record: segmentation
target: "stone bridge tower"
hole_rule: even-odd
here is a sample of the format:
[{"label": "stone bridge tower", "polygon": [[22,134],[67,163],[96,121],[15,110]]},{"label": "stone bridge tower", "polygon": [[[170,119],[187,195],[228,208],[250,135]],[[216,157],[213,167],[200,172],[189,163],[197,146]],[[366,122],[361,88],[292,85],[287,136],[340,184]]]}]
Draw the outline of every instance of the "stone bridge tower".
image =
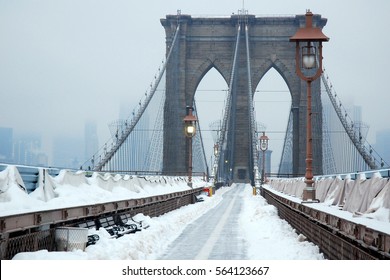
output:
[{"label": "stone bridge tower", "polygon": [[[234,15],[216,18],[206,17],[192,17],[188,15],[168,15],[160,21],[165,29],[167,52],[169,51],[174,33],[179,22],[180,26],[179,41],[167,66],[166,79],[166,99],[164,111],[164,148],[163,171],[167,174],[175,174],[186,171],[188,159],[185,138],[183,132],[183,119],[186,113],[186,105],[192,105],[197,87],[207,72],[214,66],[229,86],[237,35],[237,26],[242,25],[240,37],[234,87],[231,92],[234,96],[234,130],[229,134],[230,152],[230,165],[231,174],[229,179],[235,182],[248,182],[253,180],[253,172],[251,148],[251,138],[249,126],[249,114],[248,97],[249,87],[245,41],[245,24],[248,26],[250,58],[250,67],[252,88],[253,92],[264,75],[272,68],[278,72],[287,84],[291,95],[291,113],[293,125],[292,156],[292,169],[294,174],[300,175],[305,173],[306,121],[306,84],[298,78],[295,72],[295,44],[290,42],[289,38],[294,35],[297,29],[305,25],[305,15],[300,15],[288,17],[257,17],[253,15]],[[315,114],[313,121],[313,155],[314,171],[316,175],[322,172],[322,106],[320,98],[320,79],[312,83],[313,101],[312,109]],[[313,15],[313,25],[323,28],[327,20],[318,15]]]}]

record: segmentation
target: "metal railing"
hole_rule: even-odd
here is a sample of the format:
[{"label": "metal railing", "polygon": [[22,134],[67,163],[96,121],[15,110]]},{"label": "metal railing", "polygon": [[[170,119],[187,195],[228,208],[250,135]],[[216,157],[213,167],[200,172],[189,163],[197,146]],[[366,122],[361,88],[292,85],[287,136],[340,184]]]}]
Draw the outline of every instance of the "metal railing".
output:
[{"label": "metal railing", "polygon": [[196,202],[196,196],[202,192],[203,188],[196,188],[196,189],[149,197],[125,200],[74,207],[35,212],[0,217],[0,255],[1,259],[12,259],[18,252],[32,252],[44,249],[51,251],[56,250],[54,239],[54,230],[59,227],[68,226],[76,226],[90,224],[95,225],[103,217],[113,217],[113,220],[118,220],[124,213],[133,216],[139,213],[152,217],[158,216],[181,207]]},{"label": "metal railing", "polygon": [[342,260],[356,260],[363,259],[367,260],[376,259],[390,259],[390,235],[389,235],[378,230],[372,229],[364,225],[355,223],[331,214],[319,211],[304,204],[295,202],[264,189],[262,191],[268,203],[272,204],[278,209],[278,213],[281,218],[285,220],[300,233],[306,236],[308,240],[317,245],[323,253],[327,259]]}]

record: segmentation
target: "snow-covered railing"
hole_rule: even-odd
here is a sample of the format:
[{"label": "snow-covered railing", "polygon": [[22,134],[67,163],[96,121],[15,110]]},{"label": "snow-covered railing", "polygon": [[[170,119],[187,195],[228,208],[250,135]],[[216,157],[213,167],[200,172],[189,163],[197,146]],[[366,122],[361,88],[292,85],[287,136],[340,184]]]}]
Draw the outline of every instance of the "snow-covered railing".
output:
[{"label": "snow-covered railing", "polygon": [[[390,169],[384,169],[382,170],[370,171],[358,173],[315,176],[315,181],[316,199],[329,208],[334,207],[338,213],[342,210],[346,211],[356,216],[360,216],[383,222],[388,223],[388,230],[390,234],[390,181],[388,177],[390,173]],[[303,178],[295,178],[286,179],[276,178],[269,178],[268,184],[272,189],[295,198],[302,199],[303,191],[306,185]]]},{"label": "snow-covered railing", "polygon": [[341,211],[337,209],[330,211],[328,206],[321,203],[303,203],[302,200],[282,193],[274,190],[267,185],[264,185],[262,192],[268,203],[274,205],[278,210],[279,216],[286,221],[300,234],[309,241],[317,245],[323,253],[327,259],[342,260],[361,260],[390,259],[390,240],[389,223],[383,223],[381,227],[377,221],[360,217],[352,217],[352,214],[345,211]]},{"label": "snow-covered railing", "polygon": [[[268,178],[267,185],[263,185],[263,194],[268,202],[280,208],[281,217],[285,219],[302,234],[314,235],[307,238],[317,245],[335,258],[365,258],[369,256],[378,259],[390,259],[390,182],[389,177],[390,169],[383,169],[361,173],[343,174],[320,176],[315,177],[316,198],[319,202],[302,200],[303,191],[306,186],[303,177],[286,179],[278,178]],[[351,247],[340,251],[335,250],[340,246]],[[333,242],[333,246],[328,245],[327,238]],[[299,222],[296,221],[299,215]],[[353,254],[348,256],[343,254]]]},{"label": "snow-covered railing", "polygon": [[[127,214],[134,215],[140,213],[153,217],[158,216],[188,204],[196,202],[196,196],[200,194],[207,183],[200,177],[193,177],[193,188],[189,188],[187,184],[187,177],[157,176],[139,176],[103,174],[96,172],[75,171],[61,170],[57,176],[51,176],[46,169],[40,168],[38,173],[37,186],[32,192],[28,192],[24,184],[23,179],[16,166],[9,165],[0,174],[0,259],[12,258],[15,253],[20,252],[22,245],[24,250],[35,251],[44,249],[52,250],[53,229],[62,226],[73,226],[83,222],[89,221],[93,222],[102,217],[122,215]],[[32,241],[43,239],[40,243]]]}]

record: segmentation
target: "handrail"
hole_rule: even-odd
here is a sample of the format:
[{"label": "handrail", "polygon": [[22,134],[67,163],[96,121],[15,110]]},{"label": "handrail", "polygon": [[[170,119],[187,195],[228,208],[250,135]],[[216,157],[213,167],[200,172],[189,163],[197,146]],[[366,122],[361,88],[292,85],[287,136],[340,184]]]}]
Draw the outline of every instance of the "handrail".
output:
[{"label": "handrail", "polygon": [[[382,177],[383,178],[390,178],[390,168],[385,168],[387,169],[379,169],[364,171],[355,172],[347,173],[340,173],[321,175],[314,175],[314,179],[316,180],[326,178],[342,177],[341,178],[349,177],[353,178],[360,174],[364,174],[367,178],[374,174],[375,173],[379,173]],[[304,174],[281,173],[280,173],[266,173],[267,178],[272,178],[270,177],[285,179],[283,178],[294,179],[304,178]]]},{"label": "handrail", "polygon": [[390,259],[390,236],[389,234],[362,224],[356,223],[335,215],[312,208],[310,204],[305,204],[293,201],[268,189],[263,189],[265,199],[271,204],[278,208],[279,215],[294,227],[297,232],[306,236],[308,240],[316,244],[324,253],[330,259]]},{"label": "handrail", "polygon": [[128,209],[145,207],[152,204],[159,203],[184,196],[201,192],[202,188],[197,188],[188,190],[166,194],[147,197],[122,200],[102,203],[84,205],[80,206],[55,209],[38,211],[27,213],[9,215],[0,217],[0,235],[7,233],[39,227],[51,224],[56,224],[64,222],[69,222],[75,220],[86,219],[105,214],[112,213],[116,213],[119,211],[124,211]]}]

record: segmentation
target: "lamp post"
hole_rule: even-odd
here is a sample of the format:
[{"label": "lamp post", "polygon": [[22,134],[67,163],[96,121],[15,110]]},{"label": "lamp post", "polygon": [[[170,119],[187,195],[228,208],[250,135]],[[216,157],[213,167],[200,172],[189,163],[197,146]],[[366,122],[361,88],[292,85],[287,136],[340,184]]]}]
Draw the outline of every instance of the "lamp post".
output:
[{"label": "lamp post", "polygon": [[315,80],[322,74],[322,42],[329,41],[329,38],[323,34],[320,28],[313,26],[313,13],[308,9],[305,16],[306,23],[305,27],[299,28],[295,34],[290,39],[291,42],[296,42],[296,52],[295,56],[296,64],[296,73],[301,79],[307,82],[307,99],[306,150],[306,165],[305,180],[306,186],[303,192],[303,200],[315,200],[315,193],[313,175],[313,167],[312,160],[313,162],[312,141],[312,130],[311,83]]},{"label": "lamp post", "polygon": [[196,124],[197,120],[196,116],[193,115],[193,107],[189,106],[186,107],[187,114],[183,120],[184,122],[184,132],[188,142],[188,187],[189,185],[192,189],[192,168],[193,170],[192,163],[192,138],[195,136],[196,132]]},{"label": "lamp post", "polygon": [[217,158],[219,150],[219,146],[217,142],[216,144],[215,142],[213,150],[214,157],[212,173],[212,177],[214,181],[213,183],[215,184],[217,180]]},{"label": "lamp post", "polygon": [[214,156],[215,158],[218,154],[219,146],[217,142],[215,145],[214,143],[213,153],[214,151]]},{"label": "lamp post", "polygon": [[260,138],[260,149],[262,152],[262,171],[261,184],[263,185],[265,181],[265,153],[268,149],[268,145],[269,139],[265,134],[265,132],[263,132],[263,134]]}]

